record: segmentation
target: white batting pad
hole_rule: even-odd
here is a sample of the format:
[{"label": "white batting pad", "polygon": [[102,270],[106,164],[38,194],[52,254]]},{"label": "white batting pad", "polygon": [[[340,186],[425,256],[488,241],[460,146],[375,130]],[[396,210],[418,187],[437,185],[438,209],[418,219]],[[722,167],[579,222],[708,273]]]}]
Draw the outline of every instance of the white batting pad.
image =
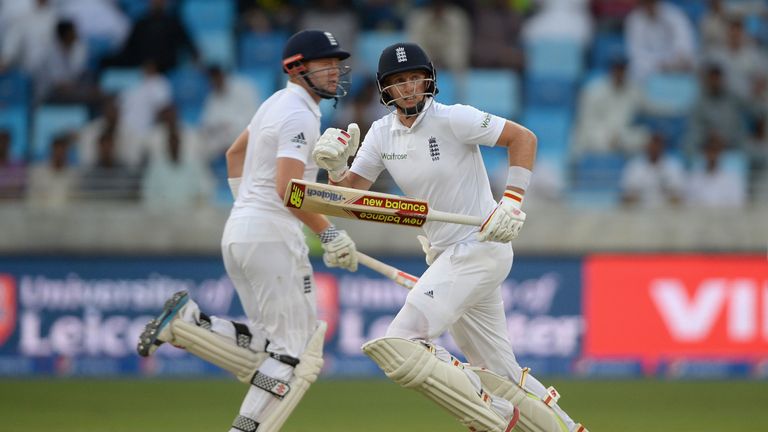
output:
[{"label": "white batting pad", "polygon": [[503,398],[509,401],[520,410],[520,418],[516,428],[523,432],[569,432],[567,427],[553,409],[546,404],[534,394],[529,393],[519,385],[495,373],[483,368],[470,367],[480,378],[484,389],[490,393]]},{"label": "white batting pad", "polygon": [[179,319],[171,324],[174,338],[173,344],[181,347],[193,354],[234,374],[240,381],[249,384],[257,369],[268,356],[265,352],[255,352],[249,349],[238,346],[235,341],[192,323]]},{"label": "white batting pad", "polygon": [[463,370],[461,363],[452,364],[440,360],[422,344],[402,338],[385,337],[373,340],[363,345],[363,352],[374,360],[390,379],[404,387],[416,390],[435,402],[450,413],[464,425],[476,431],[505,431],[510,421],[503,418],[490,408],[490,399],[486,396],[479,394]]},{"label": "white batting pad", "polygon": [[318,321],[318,327],[308,342],[304,351],[299,358],[299,363],[294,370],[294,375],[289,382],[291,390],[279,403],[270,405],[271,412],[267,413],[267,418],[259,425],[258,432],[278,432],[291,413],[296,407],[312,383],[315,382],[323,366],[323,345],[327,324],[323,321]]}]

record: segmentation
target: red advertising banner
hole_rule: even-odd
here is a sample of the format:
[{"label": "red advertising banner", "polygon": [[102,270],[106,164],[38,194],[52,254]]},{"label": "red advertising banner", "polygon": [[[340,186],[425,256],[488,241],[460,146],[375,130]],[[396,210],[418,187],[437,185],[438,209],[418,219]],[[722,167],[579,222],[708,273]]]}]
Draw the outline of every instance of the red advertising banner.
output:
[{"label": "red advertising banner", "polygon": [[585,260],[584,277],[584,314],[587,327],[584,340],[584,356],[596,358],[635,358],[652,363],[660,360],[681,358],[700,359],[754,359],[768,356],[768,259],[760,256],[708,255],[661,256],[597,255]]}]

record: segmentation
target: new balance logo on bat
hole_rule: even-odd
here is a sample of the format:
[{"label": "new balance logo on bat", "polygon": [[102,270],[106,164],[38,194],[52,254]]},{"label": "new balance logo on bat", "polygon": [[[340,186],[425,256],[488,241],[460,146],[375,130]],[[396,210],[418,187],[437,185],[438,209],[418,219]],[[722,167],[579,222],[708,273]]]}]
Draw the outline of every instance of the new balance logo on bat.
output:
[{"label": "new balance logo on bat", "polygon": [[306,145],[307,143],[303,132],[301,132],[289,141],[298,144],[297,147],[298,148],[300,144],[301,145]]},{"label": "new balance logo on bat", "polygon": [[433,290],[428,290],[430,291],[425,292],[425,295],[429,296],[430,298],[434,298],[434,294]]}]

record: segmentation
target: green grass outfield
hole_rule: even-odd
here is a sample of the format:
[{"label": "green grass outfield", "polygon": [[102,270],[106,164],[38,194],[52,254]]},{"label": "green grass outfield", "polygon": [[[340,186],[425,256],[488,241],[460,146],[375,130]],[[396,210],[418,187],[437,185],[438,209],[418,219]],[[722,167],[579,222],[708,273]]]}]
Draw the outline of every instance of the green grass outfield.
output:
[{"label": "green grass outfield", "polygon": [[[11,380],[0,380],[0,432],[151,432],[167,432],[226,431],[237,410],[246,387],[234,381],[220,380],[67,380],[55,379]],[[761,381],[670,381],[648,380],[613,381],[559,380],[547,382],[556,386],[562,395],[561,405],[593,432],[706,431],[768,432],[768,383]],[[435,431],[467,431],[440,409],[414,391],[401,389],[391,382],[382,380],[342,381],[321,380],[313,386],[282,430],[300,432],[345,431]]]}]

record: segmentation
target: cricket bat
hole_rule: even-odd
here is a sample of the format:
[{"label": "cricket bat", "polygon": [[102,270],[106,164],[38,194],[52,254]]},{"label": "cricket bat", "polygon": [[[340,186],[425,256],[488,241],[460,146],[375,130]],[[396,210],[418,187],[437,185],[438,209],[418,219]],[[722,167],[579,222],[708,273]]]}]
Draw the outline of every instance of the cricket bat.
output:
[{"label": "cricket bat", "polygon": [[355,189],[294,179],[288,183],[284,201],[286,207],[299,209],[305,211],[353,219],[407,226],[420,227],[429,221],[438,221],[468,225],[479,226],[483,223],[483,218],[475,216],[465,215],[439,211],[430,209],[427,201],[390,194]]},{"label": "cricket bat", "polygon": [[408,289],[412,289],[418,280],[417,277],[402,271],[396,268],[362,253],[358,252],[358,262],[363,265],[383,275],[398,284]]}]

